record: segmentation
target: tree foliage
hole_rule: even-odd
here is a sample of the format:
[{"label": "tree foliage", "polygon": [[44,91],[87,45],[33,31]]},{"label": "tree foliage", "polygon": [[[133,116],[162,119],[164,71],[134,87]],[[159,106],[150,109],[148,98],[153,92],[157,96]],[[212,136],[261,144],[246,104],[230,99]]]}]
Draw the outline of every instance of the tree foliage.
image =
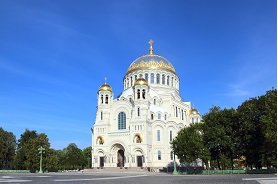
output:
[{"label": "tree foliage", "polygon": [[241,154],[246,156],[246,161],[248,166],[257,168],[261,168],[263,165],[268,167],[272,166],[277,167],[277,90],[274,89],[269,91],[264,95],[248,100],[244,102],[238,107],[238,111],[240,126],[239,130],[241,139],[240,144]]},{"label": "tree foliage", "polygon": [[227,109],[221,110],[220,107],[212,107],[209,113],[205,114],[203,118],[204,124],[204,139],[206,147],[210,150],[212,161],[216,161],[218,169],[233,168],[233,159],[235,159],[237,154],[237,148],[238,138],[237,134],[238,120],[236,110],[232,109]]},{"label": "tree foliage", "polygon": [[5,131],[1,126],[0,129],[0,169],[11,169],[12,167],[13,162],[15,154],[16,146],[16,139],[15,135],[11,132],[9,132]]},{"label": "tree foliage", "polygon": [[202,124],[193,124],[181,130],[176,137],[172,142],[172,147],[175,154],[176,155],[177,155],[180,160],[180,162],[184,162],[191,163],[195,161],[199,158],[206,162],[209,160],[209,154],[208,150],[204,145]]}]

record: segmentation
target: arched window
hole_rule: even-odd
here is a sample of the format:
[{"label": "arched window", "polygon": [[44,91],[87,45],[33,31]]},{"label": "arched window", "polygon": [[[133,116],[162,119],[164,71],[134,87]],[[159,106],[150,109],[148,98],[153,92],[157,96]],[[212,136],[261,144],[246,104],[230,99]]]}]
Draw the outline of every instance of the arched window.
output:
[{"label": "arched window", "polygon": [[151,115],[151,120],[155,119],[154,118],[154,115],[152,113]]},{"label": "arched window", "polygon": [[151,73],[151,84],[155,83],[154,82],[154,73]]},{"label": "arched window", "polygon": [[100,119],[103,120],[103,112],[101,110],[100,115]]},{"label": "arched window", "polygon": [[103,95],[101,95],[101,103],[102,105],[104,101],[103,100]]},{"label": "arched window", "polygon": [[196,123],[198,123],[198,118],[196,118]]},{"label": "arched window", "polygon": [[167,120],[167,115],[166,113],[164,119]]},{"label": "arched window", "polygon": [[157,130],[157,141],[160,141],[160,130]]},{"label": "arched window", "polygon": [[178,108],[176,106],[176,117],[178,117]]},{"label": "arched window", "polygon": [[159,84],[160,84],[160,74],[157,74],[156,77],[156,83]]},{"label": "arched window", "polygon": [[167,76],[167,84],[169,87],[169,76]]},{"label": "arched window", "polygon": [[171,79],[171,85],[173,88],[173,76]]},{"label": "arched window", "polygon": [[172,138],[172,129],[170,132],[170,141],[174,140]]},{"label": "arched window", "polygon": [[194,123],[194,118],[192,118],[192,123]]},{"label": "arched window", "polygon": [[140,99],[140,89],[138,89],[137,92],[137,99]]},{"label": "arched window", "polygon": [[131,87],[133,84],[133,78],[131,76]]},{"label": "arched window", "polygon": [[162,84],[165,84],[165,75],[163,73],[162,78]]},{"label": "arched window", "polygon": [[162,119],[161,118],[161,114],[158,114],[158,120]]},{"label": "arched window", "polygon": [[105,104],[108,104],[108,95],[105,95]]},{"label": "arched window", "polygon": [[137,79],[137,75],[135,75],[135,82]]},{"label": "arched window", "polygon": [[161,160],[161,151],[159,149],[158,154],[158,160]]},{"label": "arched window", "polygon": [[124,112],[120,112],[118,115],[118,127],[119,131],[121,129],[126,129],[126,114]]},{"label": "arched window", "polygon": [[142,98],[145,99],[145,94],[146,92],[145,91],[147,90],[143,89],[142,92]]},{"label": "arched window", "polygon": [[148,73],[145,73],[145,79],[148,83]]},{"label": "arched window", "polygon": [[139,106],[137,110],[139,111],[137,111],[138,113],[138,118],[140,115],[140,109]]},{"label": "arched window", "polygon": [[156,105],[156,99],[154,99],[154,105]]}]

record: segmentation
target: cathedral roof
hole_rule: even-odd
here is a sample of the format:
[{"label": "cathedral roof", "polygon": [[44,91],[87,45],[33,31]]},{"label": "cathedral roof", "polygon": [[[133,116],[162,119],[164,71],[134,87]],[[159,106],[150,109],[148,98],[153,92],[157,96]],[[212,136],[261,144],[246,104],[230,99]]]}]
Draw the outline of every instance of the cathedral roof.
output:
[{"label": "cathedral roof", "polygon": [[128,74],[134,71],[139,71],[145,69],[146,69],[165,70],[173,73],[176,74],[175,70],[171,63],[165,58],[162,56],[155,54],[153,54],[153,50],[152,45],[153,41],[151,39],[149,43],[150,45],[149,53],[139,57],[130,65],[126,73],[127,74]]}]

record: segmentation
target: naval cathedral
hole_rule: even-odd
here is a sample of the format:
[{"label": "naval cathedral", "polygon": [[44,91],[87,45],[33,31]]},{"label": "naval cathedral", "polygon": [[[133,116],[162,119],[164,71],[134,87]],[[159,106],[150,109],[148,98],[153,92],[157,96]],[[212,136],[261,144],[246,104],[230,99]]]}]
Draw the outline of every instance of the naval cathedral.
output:
[{"label": "naval cathedral", "polygon": [[182,128],[201,121],[200,113],[193,107],[191,102],[184,102],[179,92],[179,85],[180,81],[175,69],[169,61],[162,56],[153,53],[152,40],[149,41],[149,53],[139,57],[129,66],[123,79],[123,91],[115,99],[112,88],[109,84],[105,83],[99,87],[97,94],[98,98],[96,117],[94,125],[92,129],[92,168],[116,167],[125,168],[135,167],[146,168],[160,168],[169,166],[174,160],[174,154],[171,148],[171,142]]}]

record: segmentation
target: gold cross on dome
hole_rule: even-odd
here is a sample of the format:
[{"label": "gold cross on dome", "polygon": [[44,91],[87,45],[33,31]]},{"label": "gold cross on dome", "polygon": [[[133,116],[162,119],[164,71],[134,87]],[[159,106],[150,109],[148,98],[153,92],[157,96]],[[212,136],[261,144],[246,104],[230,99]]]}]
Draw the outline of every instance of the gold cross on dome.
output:
[{"label": "gold cross on dome", "polygon": [[149,50],[149,54],[153,55],[151,54],[153,54],[153,50],[152,45],[154,42],[152,39],[148,42],[150,46]]}]

